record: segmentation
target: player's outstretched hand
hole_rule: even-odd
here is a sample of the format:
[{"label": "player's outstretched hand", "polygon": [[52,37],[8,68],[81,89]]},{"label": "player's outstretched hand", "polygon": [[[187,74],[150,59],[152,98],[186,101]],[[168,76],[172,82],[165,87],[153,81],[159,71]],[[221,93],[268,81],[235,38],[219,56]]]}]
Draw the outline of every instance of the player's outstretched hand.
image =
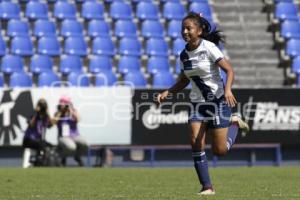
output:
[{"label": "player's outstretched hand", "polygon": [[237,102],[234,96],[235,95],[233,95],[231,90],[226,90],[225,93],[225,98],[227,102],[227,103],[230,107],[234,107],[235,106]]},{"label": "player's outstretched hand", "polygon": [[159,94],[158,93],[157,100],[157,101],[159,104],[168,96],[169,92],[170,91],[166,90],[165,91]]}]

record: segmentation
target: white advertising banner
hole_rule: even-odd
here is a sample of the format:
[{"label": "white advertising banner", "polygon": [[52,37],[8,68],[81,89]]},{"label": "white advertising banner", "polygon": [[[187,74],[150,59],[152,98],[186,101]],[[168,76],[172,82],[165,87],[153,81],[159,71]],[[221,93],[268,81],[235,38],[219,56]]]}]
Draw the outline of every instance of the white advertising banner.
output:
[{"label": "white advertising banner", "polygon": [[[27,119],[33,114],[33,110],[38,100],[42,98],[46,99],[49,107],[49,112],[52,118],[57,110],[58,101],[61,96],[66,96],[70,97],[73,104],[80,116],[80,121],[78,125],[80,134],[85,137],[89,144],[130,144],[131,140],[131,128],[132,106],[131,102],[133,93],[132,89],[128,87],[123,87],[77,88],[39,88],[3,90],[0,95],[0,145],[21,145],[25,130],[27,127]],[[54,126],[47,131],[46,138],[50,143],[57,144],[57,127]]]}]

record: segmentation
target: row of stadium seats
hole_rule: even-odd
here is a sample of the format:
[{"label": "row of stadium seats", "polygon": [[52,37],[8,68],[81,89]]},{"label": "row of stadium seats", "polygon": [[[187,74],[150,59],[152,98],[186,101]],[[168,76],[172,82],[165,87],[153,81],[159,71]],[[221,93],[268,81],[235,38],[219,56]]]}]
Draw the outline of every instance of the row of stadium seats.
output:
[{"label": "row of stadium seats", "polygon": [[[81,59],[79,56],[67,55],[63,55],[60,60],[58,69],[56,71],[53,61],[50,56],[44,55],[36,55],[31,58],[28,70],[25,70],[24,61],[20,56],[14,55],[5,55],[1,61],[1,72],[5,74],[9,75],[16,72],[22,72],[27,71],[37,75],[44,72],[55,71],[60,73],[66,75],[72,72],[80,72],[87,71],[94,74],[103,71],[111,71],[113,70],[120,74],[124,74],[142,69],[141,63],[139,58],[134,56],[121,56],[119,60],[117,68],[113,67],[112,60],[109,56],[91,56],[88,62],[88,66],[86,70],[83,64]],[[161,71],[168,71],[172,72],[174,71],[171,67],[169,61],[167,57],[156,57],[154,56],[149,59],[147,63],[147,67],[145,71],[149,74],[155,74]],[[178,73],[180,70],[179,64],[177,61],[175,72]]]},{"label": "row of stadium seats", "polygon": [[[84,27],[79,21],[67,19],[63,20],[60,26],[59,35],[64,37],[73,36],[80,36],[85,34]],[[112,31],[108,23],[103,20],[92,20],[88,22],[87,32],[87,36],[93,37],[100,36],[107,37],[111,36]],[[141,36],[146,38],[153,37],[164,37],[164,28],[160,21],[154,20],[146,20],[142,22],[141,32]],[[128,20],[119,20],[115,22],[114,29],[114,35],[118,37],[136,37],[138,36],[136,24],[132,21]],[[33,36],[39,37],[47,35],[55,35],[57,31],[56,25],[53,21],[45,20],[37,20],[34,24],[33,30],[32,32]],[[20,20],[13,19],[8,21],[7,34],[9,36],[30,35],[30,25],[28,22]],[[173,20],[168,23],[167,36],[174,37],[178,37],[180,32],[181,24],[181,20]]]},{"label": "row of stadium seats", "polygon": [[[119,41],[119,48],[116,49],[115,45],[111,39],[112,38],[97,37],[92,40],[90,47],[83,37],[68,37],[61,43],[64,43],[63,48],[63,53],[73,55],[82,56],[86,56],[90,53],[92,54],[112,56],[116,55],[116,53],[123,55],[140,56],[143,54],[150,56],[168,56],[172,54],[177,57],[183,48],[185,44],[181,38],[174,40],[172,50],[169,54],[169,47],[167,42],[162,38],[152,38],[146,41],[146,46],[143,52],[142,46],[140,42],[137,38],[124,38]],[[0,36],[0,56],[5,56],[8,52],[14,54],[22,56],[31,56],[36,53],[41,54],[52,56],[60,56],[62,52],[61,48],[63,47],[56,36],[47,36],[39,38],[36,47],[30,37],[26,36],[19,36],[17,37],[13,37],[10,41],[10,48],[8,49],[5,41]]]},{"label": "row of stadium seats", "polygon": [[[119,81],[115,74],[112,71],[106,70],[93,75],[81,72],[74,72],[70,73],[66,76],[60,78],[56,73],[50,71],[41,73],[36,77],[37,81],[36,85],[39,87],[54,87],[67,86],[78,87],[99,86],[113,86],[126,85],[138,88],[142,87],[143,88],[147,87],[147,81],[144,74],[140,70],[132,71],[125,74]],[[23,72],[14,72],[9,78],[9,87],[30,87],[34,86],[34,81],[35,77]],[[174,84],[175,80],[172,74],[168,71],[161,71],[153,75],[152,80],[152,87],[157,88],[164,88]],[[4,77],[0,73],[0,86],[3,87],[4,83]]]},{"label": "row of stadium seats", "polygon": [[[105,74],[107,85],[112,85],[116,80],[133,81],[133,85],[139,87],[167,87],[173,82],[180,70],[177,57],[185,44],[181,37],[181,19],[189,9],[203,14],[207,19],[212,19],[212,9],[206,0],[196,0],[182,1],[178,0],[164,1],[137,0],[133,1],[125,1],[121,0],[111,1],[85,0],[87,1],[68,0],[46,1],[42,0],[20,1],[6,1],[2,0],[0,4],[0,19],[2,23],[2,37],[0,37],[1,75],[3,81],[1,85],[12,87],[19,86],[50,86],[53,82],[68,81],[74,86],[73,78],[83,74],[90,81],[82,81],[79,86],[93,85],[98,86],[102,85],[95,77]],[[53,81],[49,81],[47,74],[52,77]],[[160,81],[165,81],[168,85],[163,85]],[[165,78],[160,79],[162,73]],[[19,80],[28,80],[20,83]],[[28,77],[23,79],[19,77]]]},{"label": "row of stadium seats", "polygon": [[275,27],[274,29],[275,33],[275,39],[278,49],[279,49],[282,62],[291,61],[291,69],[290,67],[287,69],[298,76],[298,85],[300,82],[300,52],[300,21],[299,8],[297,4],[292,0],[274,0],[274,6],[273,13],[274,11],[272,22]]},{"label": "row of stadium seats", "polygon": [[[103,4],[99,2],[90,0],[83,3],[81,8],[80,15],[83,19],[87,20],[96,19],[104,19],[104,14],[105,12]],[[56,1],[54,5],[53,17],[59,20],[68,19],[76,19],[77,15],[76,4],[66,1]],[[49,15],[49,12],[47,4],[42,2],[36,1],[29,1],[26,5],[25,13],[25,17],[32,20],[41,19],[47,19]],[[122,19],[132,19],[134,14],[133,10],[130,4],[122,1],[113,1],[110,6],[109,15],[113,20]],[[142,1],[137,4],[135,16],[140,20],[151,19],[155,20],[159,19],[159,10],[158,6],[150,1]],[[168,20],[175,19],[181,19],[185,14],[185,9],[183,5],[178,1],[174,1],[170,2],[166,2],[163,6],[162,16]],[[0,4],[0,19],[19,19],[21,10],[20,6],[16,3],[9,1],[2,1]],[[194,11],[203,13],[208,19],[212,19],[212,12],[210,6],[205,2],[195,2],[190,3],[189,9]]]}]

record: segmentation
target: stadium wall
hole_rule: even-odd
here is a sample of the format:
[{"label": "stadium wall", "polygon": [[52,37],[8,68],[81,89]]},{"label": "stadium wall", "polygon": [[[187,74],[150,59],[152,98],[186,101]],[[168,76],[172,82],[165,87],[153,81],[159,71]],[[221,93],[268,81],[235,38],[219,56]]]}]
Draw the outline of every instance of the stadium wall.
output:
[{"label": "stadium wall", "polygon": [[[127,145],[131,144],[138,145],[177,144],[189,144],[189,140],[187,132],[187,127],[188,111],[190,107],[189,98],[189,90],[185,90],[175,95],[171,95],[164,103],[159,106],[155,103],[156,95],[162,90],[133,90],[129,87],[95,88],[47,88],[13,89],[5,90],[0,93],[1,104],[0,105],[0,121],[1,125],[0,138],[0,145],[5,146],[18,146],[22,143],[23,133],[27,126],[27,119],[33,112],[34,106],[39,98],[46,98],[48,102],[50,115],[54,115],[59,98],[64,95],[70,96],[75,107],[79,112],[81,116],[81,120],[79,127],[81,133],[91,145],[100,144],[106,144]],[[280,143],[283,145],[293,145],[295,146],[300,144],[300,104],[299,106],[300,93],[300,89],[235,89],[234,92],[239,102],[234,111],[242,113],[246,120],[250,125],[251,131],[248,135],[240,134],[237,139],[237,143]],[[56,128],[52,127],[47,134],[47,139],[56,145],[57,137]]]},{"label": "stadium wall", "polygon": [[[157,94],[162,90],[133,90],[128,87],[90,88],[73,88],[47,88],[13,89],[3,90],[0,94],[0,121],[1,125],[0,138],[0,166],[19,166],[19,161],[22,156],[21,142],[23,137],[23,133],[27,125],[26,119],[32,114],[35,105],[39,98],[46,98],[48,102],[51,116],[55,113],[58,100],[62,95],[69,95],[81,115],[82,120],[79,127],[81,133],[91,145],[96,144],[131,145],[189,144],[188,128],[186,122],[188,117],[189,101],[189,89],[170,97],[159,107],[154,101]],[[237,143],[281,143],[283,148],[283,159],[294,160],[299,160],[300,128],[300,108],[299,104],[300,94],[300,89],[235,89],[234,92],[239,102],[235,111],[241,112],[250,125],[251,131],[248,135],[240,134],[237,139]],[[56,127],[49,129],[47,140],[55,144],[57,140]],[[270,152],[262,152],[261,157],[258,153],[258,158],[265,159]],[[231,153],[232,157],[238,158],[242,156]],[[189,158],[189,152],[187,156],[183,156],[184,159]],[[166,157],[171,158],[172,152]]]}]

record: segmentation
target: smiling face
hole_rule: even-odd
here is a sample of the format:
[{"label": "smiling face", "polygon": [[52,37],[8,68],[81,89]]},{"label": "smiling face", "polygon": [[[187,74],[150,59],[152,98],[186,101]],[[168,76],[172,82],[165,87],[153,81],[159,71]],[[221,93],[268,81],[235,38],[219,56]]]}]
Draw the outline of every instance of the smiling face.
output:
[{"label": "smiling face", "polygon": [[202,30],[193,19],[188,19],[190,18],[186,19],[185,19],[182,24],[182,29],[181,33],[183,38],[189,45],[198,44],[198,42],[200,39],[201,33],[202,35]]}]

